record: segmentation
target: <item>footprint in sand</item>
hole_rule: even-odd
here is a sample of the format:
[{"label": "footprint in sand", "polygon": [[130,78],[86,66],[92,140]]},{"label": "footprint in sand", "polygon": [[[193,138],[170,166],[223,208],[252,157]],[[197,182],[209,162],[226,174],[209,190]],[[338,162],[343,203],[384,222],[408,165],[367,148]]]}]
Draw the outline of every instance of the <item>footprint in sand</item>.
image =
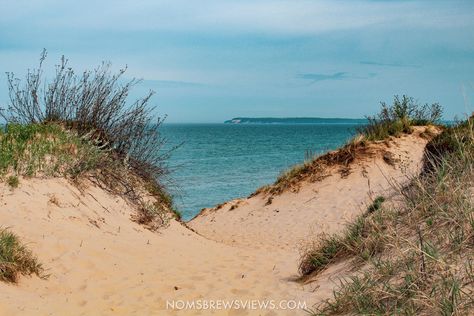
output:
[{"label": "footprint in sand", "polygon": [[233,289],[232,288],[231,293],[236,295],[241,296],[248,294],[249,292],[248,290],[240,289]]}]

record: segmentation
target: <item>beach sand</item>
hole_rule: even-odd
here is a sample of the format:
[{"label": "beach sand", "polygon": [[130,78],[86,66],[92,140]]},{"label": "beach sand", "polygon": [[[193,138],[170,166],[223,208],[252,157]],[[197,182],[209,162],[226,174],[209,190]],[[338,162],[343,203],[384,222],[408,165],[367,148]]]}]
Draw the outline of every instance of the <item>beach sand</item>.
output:
[{"label": "beach sand", "polygon": [[289,191],[273,197],[272,204],[266,205],[269,197],[262,193],[249,198],[231,201],[218,209],[207,209],[186,225],[171,219],[168,227],[152,232],[130,220],[135,208],[122,198],[110,194],[89,183],[80,190],[65,179],[20,179],[20,186],[12,191],[6,184],[0,184],[0,224],[16,233],[38,257],[50,275],[46,280],[35,277],[21,277],[18,284],[0,283],[0,315],[207,315],[211,313],[221,315],[284,315],[307,314],[302,310],[251,309],[199,310],[168,310],[165,302],[181,300],[272,300],[276,302],[294,300],[305,302],[308,308],[322,299],[330,297],[339,277],[347,272],[346,262],[342,262],[323,272],[314,283],[304,284],[295,281],[298,276],[298,263],[301,249],[320,233],[332,233],[340,231],[348,221],[365,211],[367,205],[378,195],[388,196],[393,193],[390,183],[405,183],[409,174],[416,174],[419,170],[427,140],[419,136],[419,129],[413,134],[392,140],[389,147],[379,144],[399,160],[394,166],[387,164],[381,154],[354,162],[348,177],[342,177],[334,167],[329,176],[319,181],[302,183],[298,192]]}]

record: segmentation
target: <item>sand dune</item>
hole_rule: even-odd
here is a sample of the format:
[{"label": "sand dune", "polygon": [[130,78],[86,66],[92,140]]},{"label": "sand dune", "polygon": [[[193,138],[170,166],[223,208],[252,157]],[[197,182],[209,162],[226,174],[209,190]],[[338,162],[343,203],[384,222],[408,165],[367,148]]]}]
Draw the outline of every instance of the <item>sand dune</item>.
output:
[{"label": "sand dune", "polygon": [[[243,245],[267,249],[294,249],[297,244],[320,232],[332,233],[340,230],[346,223],[365,210],[368,204],[379,195],[386,196],[391,194],[391,184],[407,182],[407,177],[418,173],[427,140],[418,135],[424,129],[417,129],[415,133],[391,141],[387,144],[383,143],[373,145],[380,151],[351,163],[349,176],[341,177],[337,167],[333,167],[329,176],[320,181],[302,183],[298,192],[287,191],[272,197],[269,205],[269,195],[262,193],[249,198],[230,201],[218,208],[206,209],[190,222],[190,226],[208,238],[232,245]],[[397,162],[392,166],[383,160],[383,156],[386,152],[390,152]]]},{"label": "sand dune", "polygon": [[[4,184],[0,185],[0,222],[3,227],[9,227],[21,237],[37,255],[50,274],[47,280],[34,277],[23,277],[17,285],[0,283],[0,315],[115,315],[210,314],[208,310],[174,310],[166,308],[166,300],[298,300],[306,303],[308,307],[330,294],[335,280],[345,271],[343,263],[334,266],[321,274],[318,282],[306,286],[296,282],[299,246],[319,232],[338,232],[349,219],[364,211],[367,203],[376,196],[390,194],[389,180],[403,182],[407,173],[416,173],[419,169],[426,140],[417,132],[394,140],[385,148],[401,160],[394,166],[387,164],[380,155],[355,162],[349,175],[342,179],[336,169],[323,181],[303,183],[299,192],[286,192],[274,197],[271,204],[267,205],[268,197],[262,193],[249,198],[230,201],[220,208],[205,210],[188,224],[193,230],[173,220],[168,227],[152,232],[129,220],[135,209],[123,199],[109,194],[89,183],[81,190],[64,179],[21,179],[19,188],[12,190]],[[213,310],[214,314],[231,315],[253,314],[258,315],[305,314],[302,310],[229,310]]]}]

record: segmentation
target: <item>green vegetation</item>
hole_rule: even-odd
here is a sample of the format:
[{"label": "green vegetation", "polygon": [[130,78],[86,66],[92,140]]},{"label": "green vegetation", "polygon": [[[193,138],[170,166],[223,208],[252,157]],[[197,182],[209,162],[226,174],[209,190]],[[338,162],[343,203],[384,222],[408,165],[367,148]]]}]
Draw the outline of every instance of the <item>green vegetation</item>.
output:
[{"label": "green vegetation", "polygon": [[348,260],[363,266],[362,271],[342,280],[334,292],[334,297],[324,302],[314,310],[314,314],[352,314],[385,315],[389,314],[418,315],[423,314],[448,315],[467,314],[474,309],[474,206],[472,197],[474,178],[474,116],[466,121],[449,128],[431,141],[427,147],[423,172],[418,176],[413,178],[407,186],[398,190],[398,197],[402,198],[401,203],[380,205],[376,211],[368,212],[354,223],[341,235],[334,235],[321,240],[304,256],[301,263],[301,273],[315,275],[336,258]]},{"label": "green vegetation", "polygon": [[0,116],[8,123],[0,129],[0,177],[9,177],[7,181],[15,186],[12,176],[66,176],[78,181],[82,175],[107,190],[125,197],[138,205],[144,204],[141,195],[143,188],[152,188],[148,191],[164,209],[172,210],[172,199],[163,185],[163,179],[168,173],[166,162],[172,150],[162,150],[166,141],[161,137],[160,128],[163,119],[156,116],[155,107],[149,104],[153,91],[132,103],[128,102],[127,98],[131,90],[140,81],[133,79],[127,82],[121,82],[126,69],[122,69],[116,74],[110,73],[110,63],[103,63],[92,71],[87,71],[76,74],[64,57],[56,68],[55,76],[47,83],[43,82],[43,73],[42,66],[46,56],[46,51],[42,52],[39,68],[28,71],[25,80],[20,80],[11,73],[7,73],[7,79],[10,99],[6,108],[0,108]]},{"label": "green vegetation", "polygon": [[367,140],[383,140],[391,136],[398,136],[404,133],[411,133],[411,126],[429,125],[438,123],[442,115],[442,109],[439,103],[419,105],[413,98],[403,95],[402,98],[395,96],[392,105],[388,105],[384,102],[381,103],[382,108],[378,115],[367,117],[369,123],[358,130]]},{"label": "green vegetation", "polygon": [[379,210],[381,208],[382,204],[385,200],[386,199],[382,196],[377,196],[379,197],[376,197],[372,204],[368,207],[367,211],[368,213],[372,213]]},{"label": "green vegetation", "polygon": [[182,215],[181,211],[178,210],[174,208],[171,209],[176,219],[180,221],[181,219],[182,221]]},{"label": "green vegetation", "polygon": [[[55,124],[35,124],[23,125],[11,123],[5,126],[5,128],[0,130],[0,176],[12,173],[25,176],[34,176],[40,174],[51,176],[66,175],[77,176],[83,173],[97,168],[101,160],[105,159],[107,152],[92,144],[92,142],[78,136],[71,131],[66,130],[60,126]],[[18,185],[18,176],[8,176],[7,182],[12,188]]]},{"label": "green vegetation", "polygon": [[0,228],[0,281],[9,282],[16,282],[19,275],[30,275],[35,274],[40,277],[44,277],[42,265],[38,261],[31,251],[24,246],[16,235],[5,229]]},{"label": "green vegetation", "polygon": [[158,202],[143,202],[137,213],[134,217],[134,220],[138,223],[144,225],[151,230],[155,230],[163,226],[167,225],[169,221],[169,216],[168,210],[164,208],[162,204]]},{"label": "green vegetation", "polygon": [[17,176],[9,176],[7,179],[7,184],[12,188],[17,188],[19,185],[19,180]]},{"label": "green vegetation", "polygon": [[383,215],[379,214],[372,216],[368,216],[379,209],[385,199],[382,197],[377,197],[374,201],[368,208],[366,213],[356,218],[354,222],[349,224],[344,232],[340,235],[322,235],[317,239],[317,243],[313,244],[304,255],[300,263],[299,270],[302,275],[307,276],[322,271],[330,264],[342,258],[350,256],[356,256],[363,261],[367,260],[377,253],[383,250],[383,242],[381,239],[381,231],[380,227],[386,223],[386,219]]},{"label": "green vegetation", "polygon": [[[306,159],[304,163],[296,165],[281,174],[277,179],[274,184],[260,188],[256,193],[263,192],[274,194],[279,194],[289,189],[298,190],[298,185],[303,180],[316,181],[322,179],[328,175],[324,172],[328,167],[337,165],[341,167],[340,170],[341,176],[347,176],[350,172],[349,164],[353,162],[357,156],[363,156],[371,152],[369,144],[374,141],[386,140],[393,136],[398,136],[412,132],[412,126],[437,124],[441,118],[442,114],[442,109],[439,103],[420,105],[413,99],[404,95],[402,98],[395,96],[392,106],[382,102],[382,108],[379,114],[375,116],[367,118],[367,124],[358,129],[358,134],[342,147],[336,151],[327,153],[319,156],[313,156]],[[384,159],[388,164],[393,164],[394,160],[387,155]],[[432,137],[429,130],[422,134],[428,138]]]}]

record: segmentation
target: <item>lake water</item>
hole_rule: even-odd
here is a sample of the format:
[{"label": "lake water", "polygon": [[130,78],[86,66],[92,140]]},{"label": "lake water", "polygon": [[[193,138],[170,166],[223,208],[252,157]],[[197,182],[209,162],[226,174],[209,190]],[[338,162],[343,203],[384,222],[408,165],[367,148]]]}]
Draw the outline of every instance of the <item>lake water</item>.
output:
[{"label": "lake water", "polygon": [[362,120],[349,123],[292,124],[165,124],[162,128],[163,135],[168,139],[169,145],[185,143],[172,154],[169,164],[173,170],[171,175],[172,181],[172,191],[177,208],[183,213],[183,217],[186,221],[194,216],[203,208],[212,206],[234,198],[247,196],[261,186],[274,182],[278,175],[290,166],[304,161],[306,153],[319,154],[339,147],[354,135],[356,128],[363,122]]}]

